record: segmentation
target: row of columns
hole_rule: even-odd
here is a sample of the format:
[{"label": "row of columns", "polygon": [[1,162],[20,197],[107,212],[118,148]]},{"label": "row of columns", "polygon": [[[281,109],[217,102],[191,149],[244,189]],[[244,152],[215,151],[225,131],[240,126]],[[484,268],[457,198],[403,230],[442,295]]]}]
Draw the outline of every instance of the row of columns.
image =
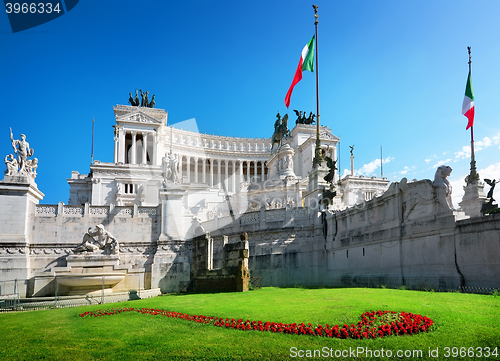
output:
[{"label": "row of columns", "polygon": [[142,158],[142,163],[147,163],[147,148],[149,136],[153,137],[152,138],[153,146],[153,153],[152,157],[151,162],[154,166],[156,163],[156,133],[152,131],[144,131],[140,132],[134,131],[126,131],[122,129],[124,128],[119,128],[118,135],[114,137],[115,144],[114,145],[114,162],[117,163],[118,162],[125,163],[126,154],[125,142],[126,144],[126,134],[130,134],[132,139],[131,150],[131,156],[129,162],[131,164],[137,164],[137,156],[136,152],[137,146],[137,135],[138,133],[142,135],[142,147],[141,152]]},{"label": "row of columns", "polygon": [[[245,176],[243,172],[244,163],[246,163],[246,181],[251,181],[253,177],[259,175],[258,170],[259,162],[260,164],[260,169],[261,181],[265,181],[265,176],[266,170],[264,161],[225,160],[221,159],[202,158],[194,157],[194,173],[195,183],[199,182],[198,164],[201,159],[202,165],[202,176],[201,183],[207,184],[207,175],[209,175],[208,184],[211,187],[217,186],[220,190],[222,186],[221,177],[221,166],[224,161],[224,186],[227,191],[228,189],[228,181],[231,176],[231,191],[236,191],[236,164],[238,163],[240,181],[242,181]],[[184,166],[186,169],[186,177],[189,184],[191,177],[191,156],[181,156],[180,172],[184,177]],[[214,181],[214,164],[217,163],[217,184]],[[207,174],[207,160],[209,163],[209,174]],[[229,165],[231,165],[232,173],[230,176],[229,172]],[[252,165],[253,163],[253,173],[251,173]]]}]

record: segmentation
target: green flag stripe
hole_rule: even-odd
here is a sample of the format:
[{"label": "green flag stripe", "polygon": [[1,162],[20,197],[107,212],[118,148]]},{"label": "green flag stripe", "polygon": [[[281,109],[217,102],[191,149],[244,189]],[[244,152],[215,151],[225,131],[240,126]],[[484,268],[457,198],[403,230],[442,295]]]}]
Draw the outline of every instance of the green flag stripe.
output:
[{"label": "green flag stripe", "polygon": [[315,41],[315,37],[314,35],[307,45],[308,49],[309,49],[303,62],[302,70],[308,70],[312,72],[314,72],[314,53]]},{"label": "green flag stripe", "polygon": [[472,100],[474,100],[473,90],[472,85],[471,78],[471,74],[469,71],[467,82],[465,94],[468,97]]}]

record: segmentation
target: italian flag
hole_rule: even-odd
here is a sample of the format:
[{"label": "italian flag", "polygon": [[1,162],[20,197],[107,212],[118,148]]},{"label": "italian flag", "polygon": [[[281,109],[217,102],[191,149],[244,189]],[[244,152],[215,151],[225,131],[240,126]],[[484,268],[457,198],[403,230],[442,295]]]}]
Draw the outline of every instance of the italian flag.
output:
[{"label": "italian flag", "polygon": [[302,51],[301,56],[294,78],[285,98],[285,104],[288,109],[292,93],[294,87],[302,78],[302,71],[307,70],[314,72],[314,57],[315,37],[313,36],[311,40],[305,46]]},{"label": "italian flag", "polygon": [[464,99],[463,101],[462,110],[463,115],[467,117],[468,119],[468,123],[466,129],[466,130],[473,126],[474,118],[474,114],[475,110],[474,105],[474,98],[472,85],[471,78],[471,74],[469,70],[469,72],[467,82]]}]

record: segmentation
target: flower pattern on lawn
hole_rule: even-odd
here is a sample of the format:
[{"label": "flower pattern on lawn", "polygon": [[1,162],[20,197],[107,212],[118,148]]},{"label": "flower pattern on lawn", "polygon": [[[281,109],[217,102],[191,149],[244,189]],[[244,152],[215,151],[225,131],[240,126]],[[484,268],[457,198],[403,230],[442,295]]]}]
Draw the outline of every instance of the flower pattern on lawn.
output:
[{"label": "flower pattern on lawn", "polygon": [[432,319],[421,315],[404,312],[386,311],[367,311],[361,315],[361,320],[354,324],[349,324],[330,326],[329,324],[313,326],[309,323],[292,324],[271,322],[255,321],[217,317],[211,317],[200,315],[195,315],[159,309],[141,308],[127,308],[113,308],[104,310],[90,311],[79,314],[83,318],[108,316],[128,312],[135,312],[157,316],[163,316],[212,325],[217,327],[237,329],[243,331],[255,331],[302,335],[318,336],[345,339],[349,338],[358,339],[378,338],[393,335],[410,335],[428,331],[433,324]]}]

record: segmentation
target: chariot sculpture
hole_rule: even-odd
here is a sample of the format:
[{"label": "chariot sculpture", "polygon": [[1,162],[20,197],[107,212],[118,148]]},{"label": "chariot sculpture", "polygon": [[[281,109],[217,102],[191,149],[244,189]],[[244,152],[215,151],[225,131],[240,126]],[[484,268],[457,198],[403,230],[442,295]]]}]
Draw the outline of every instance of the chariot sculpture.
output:
[{"label": "chariot sculpture", "polygon": [[142,89],[138,89],[141,95],[141,100],[139,100],[139,96],[136,88],[135,93],[135,97],[132,97],[132,95],[130,91],[129,94],[129,101],[128,101],[132,106],[136,106],[154,108],[155,104],[155,95],[153,95],[151,101],[149,101],[149,91],[147,91],[143,92]]}]

